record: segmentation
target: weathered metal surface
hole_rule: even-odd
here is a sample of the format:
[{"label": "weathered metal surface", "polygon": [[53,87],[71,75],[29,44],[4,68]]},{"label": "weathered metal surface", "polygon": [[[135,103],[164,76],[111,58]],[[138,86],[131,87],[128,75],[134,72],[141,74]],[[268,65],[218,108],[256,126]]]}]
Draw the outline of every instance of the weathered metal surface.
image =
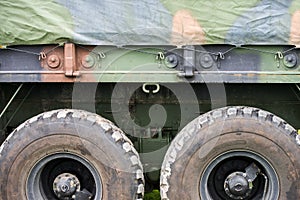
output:
[{"label": "weathered metal surface", "polygon": [[[69,2],[65,0],[29,1],[18,0],[13,2],[7,1],[0,1],[0,19],[3,23],[0,28],[0,46],[0,82],[147,82],[158,82],[233,83],[300,83],[299,53],[300,35],[298,27],[298,18],[300,11],[300,2],[295,0],[281,1],[262,0],[234,1],[207,1],[185,2],[164,0],[146,1],[127,0],[120,2],[113,2],[106,0]],[[49,12],[45,12],[43,8],[47,8]],[[13,21],[15,26],[9,26]],[[61,44],[57,46],[52,44]]]},{"label": "weathered metal surface", "polygon": [[72,43],[67,43],[62,46],[29,46],[11,47],[0,49],[0,82],[159,82],[167,82],[228,83],[300,83],[299,49],[288,45],[241,46],[223,45],[192,45],[179,48],[172,46],[127,46],[123,47],[109,46],[88,46],[76,45]]},{"label": "weathered metal surface", "polygon": [[17,0],[13,1],[5,0],[0,2],[0,19],[1,23],[0,32],[0,45],[53,44],[69,42],[90,45],[124,45],[159,44],[169,45],[198,44],[287,44],[300,45],[299,19],[300,5],[299,0],[247,0],[233,1],[205,0],[201,1],[155,0],[150,1],[144,0],[130,0],[120,1],[100,0],[77,1],[73,2],[66,0],[47,0],[43,1],[37,0]]}]

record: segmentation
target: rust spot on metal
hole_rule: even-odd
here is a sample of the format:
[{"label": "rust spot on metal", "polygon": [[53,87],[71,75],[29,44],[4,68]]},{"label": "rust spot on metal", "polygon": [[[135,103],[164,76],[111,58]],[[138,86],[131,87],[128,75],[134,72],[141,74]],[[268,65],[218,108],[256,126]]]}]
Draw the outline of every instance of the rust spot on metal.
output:
[{"label": "rust spot on metal", "polygon": [[247,76],[250,77],[256,77],[257,75],[253,73],[248,73]]},{"label": "rust spot on metal", "polygon": [[[54,46],[48,46],[43,49],[43,52],[47,52],[47,58],[41,60],[41,66],[43,69],[41,76],[42,82],[96,82],[96,76],[92,73],[96,66],[98,61],[97,56],[93,56],[93,53],[91,53],[96,46],[85,46],[84,48],[76,47],[76,44],[68,43],[61,47],[54,48]],[[89,71],[89,73],[84,73],[85,71]]]},{"label": "rust spot on metal", "polygon": [[77,72],[76,61],[75,46],[76,45],[72,43],[68,43],[64,45],[64,65],[65,75],[68,76],[78,76],[79,74],[78,70]]},{"label": "rust spot on metal", "polygon": [[244,75],[240,74],[233,74],[233,76],[238,77],[242,77]]},{"label": "rust spot on metal", "polygon": [[60,60],[58,56],[54,54],[54,55],[49,56],[47,60],[47,62],[48,66],[52,68],[56,68],[59,67],[60,63]]},{"label": "rust spot on metal", "polygon": [[46,54],[46,59],[41,59],[41,65],[44,70],[51,70],[55,69],[56,70],[60,70],[62,69],[63,61],[63,48],[61,47],[53,49],[54,46],[48,46],[43,49],[43,52],[50,52]]}]

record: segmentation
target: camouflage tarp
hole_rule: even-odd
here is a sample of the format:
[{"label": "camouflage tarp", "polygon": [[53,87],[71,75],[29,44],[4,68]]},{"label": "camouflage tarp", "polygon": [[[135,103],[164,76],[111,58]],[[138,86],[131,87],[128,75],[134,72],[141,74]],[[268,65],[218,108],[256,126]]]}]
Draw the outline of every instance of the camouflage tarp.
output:
[{"label": "camouflage tarp", "polygon": [[99,45],[110,44],[114,45],[169,44],[179,45],[188,44],[286,44],[300,44],[300,0],[198,0],[75,0],[0,0],[0,45],[16,45],[43,44],[72,42],[82,44]]}]

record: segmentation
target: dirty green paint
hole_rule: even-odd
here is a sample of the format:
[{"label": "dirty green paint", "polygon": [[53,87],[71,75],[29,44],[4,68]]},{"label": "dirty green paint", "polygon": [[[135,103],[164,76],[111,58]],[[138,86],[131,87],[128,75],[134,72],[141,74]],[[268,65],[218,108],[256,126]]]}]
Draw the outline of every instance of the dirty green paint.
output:
[{"label": "dirty green paint", "polygon": [[[105,57],[97,60],[96,66],[90,72],[94,78],[94,82],[125,82],[162,83],[185,82],[192,82],[221,83],[225,82],[238,83],[300,83],[300,77],[299,64],[292,68],[286,67],[283,63],[283,59],[276,58],[276,52],[285,52],[290,47],[284,46],[259,45],[255,46],[251,46],[244,46],[249,49],[239,48],[232,50],[231,55],[225,55],[225,61],[230,63],[232,59],[239,60],[239,64],[231,63],[237,66],[228,71],[229,64],[225,65],[220,61],[221,67],[208,73],[202,69],[195,71],[194,78],[186,78],[178,76],[180,72],[178,68],[168,68],[164,60],[157,60],[157,54],[162,51],[164,47],[125,47],[128,49],[106,46],[97,46],[89,56],[95,57],[95,53],[104,53]],[[196,60],[195,66],[199,65]]]},{"label": "dirty green paint", "polygon": [[[163,51],[162,48],[148,47],[149,48],[127,47],[131,49],[136,49],[137,51],[133,50],[121,49],[114,47],[97,46],[93,51],[99,53],[104,53],[106,57],[98,61],[98,65],[93,71],[94,78],[99,82],[180,82],[184,81],[177,76],[177,71],[173,69],[167,68],[163,60],[159,60],[156,56],[159,52]],[[94,52],[89,55],[93,56]]]}]

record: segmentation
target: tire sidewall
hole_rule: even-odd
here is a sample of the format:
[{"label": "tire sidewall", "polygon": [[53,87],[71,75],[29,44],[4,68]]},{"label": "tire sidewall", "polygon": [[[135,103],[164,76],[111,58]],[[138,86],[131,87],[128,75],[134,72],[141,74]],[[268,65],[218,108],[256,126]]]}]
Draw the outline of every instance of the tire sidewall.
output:
[{"label": "tire sidewall", "polygon": [[[134,169],[130,167],[132,164],[126,156],[121,144],[116,143],[112,137],[103,127],[107,126],[114,127],[109,130],[121,131],[108,121],[104,120],[100,126],[92,122],[85,119],[67,117],[65,118],[48,118],[23,124],[21,128],[17,129],[5,144],[1,152],[0,160],[1,166],[0,172],[1,182],[0,181],[1,196],[4,200],[17,199],[26,200],[26,184],[29,173],[38,161],[50,155],[60,153],[76,155],[85,160],[96,169],[101,178],[102,186],[102,199],[133,199],[129,197],[136,191],[136,186],[132,186],[135,181]],[[119,190],[115,193],[109,191]]]},{"label": "tire sidewall", "polygon": [[280,190],[279,193],[279,199],[297,199],[299,194],[296,190],[299,183],[299,176],[298,171],[300,168],[300,158],[298,153],[299,149],[292,139],[280,129],[275,127],[271,122],[248,118],[240,117],[236,117],[231,119],[221,120],[221,119],[199,129],[195,129],[195,124],[191,122],[184,130],[194,130],[193,139],[186,142],[184,148],[177,152],[176,160],[172,165],[172,170],[169,182],[171,183],[176,182],[180,184],[171,184],[168,194],[170,199],[178,198],[178,193],[181,199],[200,199],[200,180],[207,166],[217,157],[225,152],[234,151],[245,151],[252,152],[260,156],[269,162],[276,172],[278,176]]}]

